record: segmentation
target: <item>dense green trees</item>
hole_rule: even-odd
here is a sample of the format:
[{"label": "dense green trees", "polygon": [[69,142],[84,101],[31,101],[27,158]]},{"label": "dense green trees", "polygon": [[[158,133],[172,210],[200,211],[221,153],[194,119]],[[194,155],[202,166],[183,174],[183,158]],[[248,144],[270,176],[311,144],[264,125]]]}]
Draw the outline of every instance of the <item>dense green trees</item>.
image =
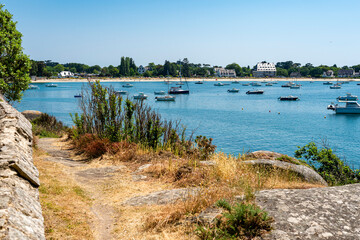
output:
[{"label": "dense green trees", "polygon": [[[56,76],[61,71],[66,70],[80,74],[96,74],[102,77],[131,77],[140,76],[138,72],[138,67],[132,58],[128,57],[122,57],[119,66],[115,66],[111,65],[102,67],[98,65],[90,66],[78,63],[72,63],[60,64],[49,60],[45,61],[32,61],[30,75],[47,77]],[[214,76],[214,67],[221,67],[219,66],[212,66],[209,64],[192,63],[186,58],[183,59],[176,62],[172,62],[165,60],[164,65],[156,64],[152,62],[147,65],[147,71],[141,76],[145,77],[179,77],[180,68],[181,66],[181,73],[183,77],[207,77]],[[295,72],[299,73],[304,77],[312,77],[317,78],[322,77],[323,73],[329,70],[334,71],[335,77],[340,69],[347,69],[351,68],[358,72],[360,69],[360,64],[351,67],[347,66],[340,68],[335,65],[331,66],[320,65],[316,67],[309,63],[302,66],[300,63],[295,63],[292,61],[276,62],[277,76],[289,77],[291,73]],[[252,72],[256,67],[245,66],[241,67],[238,63],[233,63],[226,65],[225,69],[234,69],[236,73],[237,77],[252,77]]]},{"label": "dense green trees", "polygon": [[12,15],[8,11],[3,9],[4,6],[0,4],[0,93],[9,101],[20,101],[22,96],[22,91],[26,90],[30,82],[29,71],[31,67],[31,63],[28,57],[22,51],[21,42],[22,44],[22,35],[16,28],[16,23],[12,19]]}]

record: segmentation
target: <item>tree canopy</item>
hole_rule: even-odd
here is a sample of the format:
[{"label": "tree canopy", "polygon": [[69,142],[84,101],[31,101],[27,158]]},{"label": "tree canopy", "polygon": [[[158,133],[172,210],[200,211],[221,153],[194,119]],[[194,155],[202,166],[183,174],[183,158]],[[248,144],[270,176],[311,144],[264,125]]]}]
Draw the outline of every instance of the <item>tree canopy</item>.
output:
[{"label": "tree canopy", "polygon": [[30,82],[29,71],[31,67],[31,63],[29,58],[23,53],[21,45],[22,41],[22,35],[16,28],[16,23],[12,19],[12,15],[5,9],[2,8],[5,6],[0,4],[0,92],[9,102],[16,101],[20,101],[22,97],[22,91],[26,90]]}]

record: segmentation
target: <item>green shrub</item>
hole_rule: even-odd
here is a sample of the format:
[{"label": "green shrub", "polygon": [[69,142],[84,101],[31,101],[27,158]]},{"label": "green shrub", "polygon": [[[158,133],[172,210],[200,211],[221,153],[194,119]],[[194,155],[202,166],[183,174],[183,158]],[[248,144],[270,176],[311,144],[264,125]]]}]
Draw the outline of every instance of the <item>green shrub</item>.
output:
[{"label": "green shrub", "polygon": [[220,200],[215,204],[219,207],[223,208],[225,211],[220,218],[218,218],[212,226],[208,227],[203,226],[199,226],[196,231],[198,236],[202,239],[206,240],[215,239],[251,239],[271,230],[271,223],[273,222],[273,218],[269,217],[267,213],[258,207],[252,204],[238,203],[232,206],[225,200]]},{"label": "green shrub", "polygon": [[[146,148],[156,150],[161,149],[166,150],[170,150],[174,153],[182,156],[197,152],[201,153],[202,158],[206,158],[209,154],[214,152],[216,146],[211,144],[212,139],[208,139],[205,137],[198,138],[197,147],[192,140],[192,134],[187,138],[185,134],[186,127],[180,127],[180,121],[167,121],[162,119],[160,114],[144,103],[144,101],[137,101],[133,102],[128,99],[123,100],[122,96],[116,93],[113,88],[104,87],[98,82],[89,82],[89,88],[83,90],[82,97],[80,104],[81,114],[75,114],[71,116],[76,127],[72,131],[72,135],[75,141],[81,136],[87,134],[91,134],[103,139],[107,139],[111,142],[118,142],[125,141],[139,145]],[[194,150],[198,148],[199,152]]]},{"label": "green shrub", "polygon": [[45,137],[56,138],[61,137],[64,133],[68,131],[68,127],[64,126],[62,122],[57,120],[55,117],[45,113],[42,113],[39,117],[33,120],[32,121],[32,130],[34,135],[41,137]]},{"label": "green shrub", "polygon": [[347,165],[338,157],[334,154],[331,148],[325,146],[325,147],[319,149],[314,142],[310,142],[310,143],[302,147],[298,146],[298,150],[295,151],[295,158],[304,158],[310,166],[320,174],[329,185],[342,185],[347,184],[358,183],[360,179],[360,170],[353,170]]}]

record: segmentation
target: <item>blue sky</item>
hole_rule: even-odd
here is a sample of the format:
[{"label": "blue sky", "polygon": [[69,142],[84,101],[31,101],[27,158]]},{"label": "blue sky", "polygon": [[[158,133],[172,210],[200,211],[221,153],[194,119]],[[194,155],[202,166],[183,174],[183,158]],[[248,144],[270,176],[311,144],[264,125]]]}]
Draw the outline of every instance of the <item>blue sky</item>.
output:
[{"label": "blue sky", "polygon": [[174,61],[187,57],[191,62],[225,66],[230,63],[235,62],[243,66],[252,65],[264,60],[274,62],[290,60],[304,64],[310,62],[316,65],[322,64],[343,66],[360,64],[360,0],[354,0],[242,0],[184,0],[180,1],[162,0],[117,0],[86,0],[2,0],[6,8],[11,12],[18,23],[17,27],[23,34],[23,45],[25,53],[35,60],[51,60],[63,63],[70,62],[79,62],[91,65],[98,64],[102,66],[118,65],[122,55],[132,57],[137,65],[145,65],[150,62],[162,63],[166,60]]}]

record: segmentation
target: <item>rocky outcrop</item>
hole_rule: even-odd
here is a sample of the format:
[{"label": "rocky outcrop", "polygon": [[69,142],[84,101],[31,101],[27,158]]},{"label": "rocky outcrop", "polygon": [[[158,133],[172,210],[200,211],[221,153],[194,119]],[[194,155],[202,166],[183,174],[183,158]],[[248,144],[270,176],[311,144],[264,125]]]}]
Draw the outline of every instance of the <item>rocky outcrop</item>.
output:
[{"label": "rocky outcrop", "polygon": [[32,128],[30,122],[20,113],[12,107],[0,96],[0,186],[1,190],[0,195],[0,239],[45,239],[44,232],[44,226],[38,190],[39,184],[39,173],[33,164],[32,155]]},{"label": "rocky outcrop", "polygon": [[360,184],[349,185],[334,187],[306,189],[287,189],[267,190],[261,191],[256,194],[256,203],[267,211],[270,216],[274,217],[275,222],[273,226],[274,230],[264,239],[274,239],[278,240],[293,239],[338,239],[360,239]]},{"label": "rocky outcrop", "polygon": [[254,160],[244,161],[245,164],[247,164],[255,166],[259,166],[277,168],[294,172],[296,173],[303,178],[308,182],[315,183],[319,183],[325,186],[329,185],[326,182],[317,172],[310,168],[306,166],[302,165],[298,165],[286,162],[276,160],[260,159],[256,159],[258,160]]},{"label": "rocky outcrop", "polygon": [[177,189],[165,190],[151,193],[147,195],[135,197],[128,199],[124,204],[132,206],[153,205],[162,205],[171,203],[175,203],[177,201],[181,200],[185,200],[192,196],[196,195],[199,191],[199,189],[197,188],[179,188],[181,189]]}]

